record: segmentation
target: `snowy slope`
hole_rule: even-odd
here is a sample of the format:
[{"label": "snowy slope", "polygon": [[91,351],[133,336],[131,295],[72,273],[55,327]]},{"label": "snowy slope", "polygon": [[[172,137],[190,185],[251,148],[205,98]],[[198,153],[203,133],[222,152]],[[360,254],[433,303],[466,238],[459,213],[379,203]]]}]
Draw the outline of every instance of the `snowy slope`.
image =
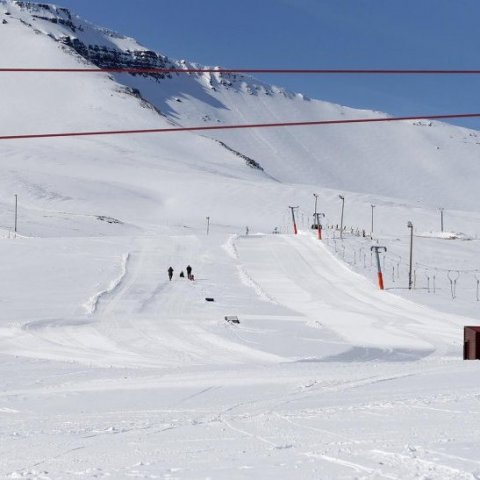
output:
[{"label": "snowy slope", "polygon": [[[327,478],[350,479],[361,474],[367,478],[475,479],[478,472],[478,420],[464,414],[476,411],[479,391],[471,386],[471,376],[477,374],[477,365],[463,365],[457,354],[461,347],[461,328],[466,320],[454,315],[441,314],[373,288],[363,278],[351,272],[307,234],[296,238],[276,235],[225,238],[224,234],[206,237],[184,236],[89,239],[28,240],[4,241],[2,250],[13,259],[23,254],[33,278],[42,278],[41,300],[25,291],[3,290],[9,297],[1,313],[0,354],[3,388],[0,405],[3,430],[0,436],[0,473],[6,478],[57,479],[92,478],[199,478]],[[176,279],[170,284],[162,271],[167,261],[178,270],[193,257],[196,282]],[[73,253],[75,259],[67,264],[77,281],[63,286],[59,274]],[[48,257],[50,266],[47,270],[28,243],[33,241]],[[225,314],[238,314],[241,324],[231,326],[222,319]],[[37,311],[18,312],[20,302],[33,302]],[[23,319],[9,325],[10,312],[23,313]],[[213,295],[217,301],[211,305],[202,299]],[[9,277],[19,284],[12,266]],[[102,258],[100,263],[81,252]],[[92,273],[99,282],[92,286]],[[97,262],[96,273],[89,270]]]},{"label": "snowy slope", "polygon": [[[480,479],[478,401],[480,392],[472,380],[478,373],[476,362],[462,363],[462,326],[478,323],[478,238],[480,227],[478,208],[476,133],[438,123],[405,124],[399,125],[233,132],[214,136],[224,142],[190,133],[134,136],[0,142],[0,478],[42,480],[113,478],[319,479],[385,478]],[[1,74],[0,130],[3,134],[162,127],[185,125],[379,116],[304,98],[244,76],[196,75],[148,76]],[[85,66],[189,66],[143,48],[133,40],[92,25],[61,8],[11,0],[0,0],[0,66],[74,68]],[[320,243],[309,230],[314,192],[318,192],[319,210],[326,213],[325,226],[339,223],[339,193],[345,193],[345,239],[341,241],[335,228],[325,229],[326,243]],[[384,261],[386,292],[375,288],[376,269],[368,264],[370,248],[376,241],[389,247]],[[416,290],[406,290],[409,219],[415,223]],[[438,233],[438,211],[425,205],[442,201],[447,228],[465,240],[447,240]],[[376,203],[374,240],[349,233],[354,229],[370,231],[370,203]],[[451,298],[447,272],[461,268],[456,300]],[[298,205],[299,236],[292,237],[288,205]],[[13,234],[13,194],[19,199],[18,236]],[[188,263],[194,267],[195,281],[178,278]],[[438,277],[435,292],[427,282],[435,271]],[[226,323],[225,315],[237,315],[241,324]],[[176,270],[171,284],[165,272],[170,264]],[[210,216],[210,233],[206,236],[206,216]]]},{"label": "snowy slope", "polygon": [[[234,191],[230,183],[237,181],[272,182],[262,171],[249,167],[244,160],[212,140],[195,135],[181,134],[173,136],[150,136],[131,138],[109,138],[59,141],[3,142],[0,148],[3,157],[0,200],[3,204],[0,225],[9,226],[7,206],[15,192],[20,196],[21,230],[28,235],[32,230],[32,221],[44,224],[60,221],[69,232],[82,230],[65,223],[65,217],[74,222],[90,223],[89,232],[95,231],[96,217],[104,215],[122,219],[125,224],[140,222],[166,225],[172,218],[179,224],[200,216],[213,212],[216,201],[213,186],[219,183],[218,191]],[[82,76],[58,75],[54,76],[9,74],[1,77],[2,105],[0,124],[3,133],[47,131],[74,131],[107,129],[168,127],[170,122],[121,85],[111,80],[107,75]],[[4,16],[8,24],[0,24],[0,43],[2,47],[1,65],[28,65],[34,62],[52,67],[78,67],[83,65],[81,59],[68,53],[48,36],[40,35],[13,15],[18,8],[10,3],[2,9],[13,9],[12,15]],[[45,209],[49,216],[40,216],[39,209]],[[42,233],[49,234],[48,225]],[[198,209],[192,213],[192,204]],[[36,235],[42,232],[34,227]]]},{"label": "snowy slope", "polygon": [[[358,192],[394,196],[434,206],[440,204],[453,208],[475,209],[479,199],[475,180],[480,172],[478,158],[480,145],[477,132],[436,122],[419,121],[384,125],[354,125],[266,130],[249,130],[208,133],[236,150],[254,159],[272,176],[283,182],[303,183]],[[378,112],[362,111],[310,99],[263,83],[247,76],[204,73],[192,75],[115,75],[117,82],[135,89],[149,102],[175,122],[186,126],[378,117],[387,115]],[[3,8],[39,34],[48,35],[47,41],[56,40],[68,52],[101,67],[136,67],[185,68],[202,66],[184,61],[176,61],[139,45],[136,41],[92,25],[61,8],[45,6],[32,6],[26,2],[7,1]],[[20,56],[2,59],[5,66],[25,65]],[[38,57],[33,66],[51,66],[45,58]],[[142,127],[144,123],[132,117],[127,125]],[[463,197],[455,194],[460,188],[464,193]],[[104,122],[103,127],[108,128],[112,123]],[[12,30],[9,24],[2,30]]]}]

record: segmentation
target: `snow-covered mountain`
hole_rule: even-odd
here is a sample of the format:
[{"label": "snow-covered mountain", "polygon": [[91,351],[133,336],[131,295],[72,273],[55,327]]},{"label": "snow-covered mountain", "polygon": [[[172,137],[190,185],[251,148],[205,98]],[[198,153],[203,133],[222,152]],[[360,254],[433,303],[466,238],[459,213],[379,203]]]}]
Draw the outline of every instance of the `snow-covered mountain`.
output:
[{"label": "snow-covered mountain", "polygon": [[[476,132],[433,121],[366,125],[227,131],[208,134],[174,133],[0,141],[0,478],[17,479],[177,478],[256,479],[381,478],[478,479],[479,428],[475,428],[479,394],[472,381],[479,365],[462,361],[463,325],[478,325],[480,212],[452,211],[452,206],[478,211],[479,138]],[[0,73],[0,136],[35,133],[168,128],[174,125],[212,125],[381,116],[302,97],[243,75],[110,75],[103,73]],[[0,67],[195,67],[141,47],[133,40],[92,25],[61,8],[12,0],[0,0]],[[325,227],[322,243],[310,229],[315,191]],[[387,292],[376,288],[377,268],[371,248],[385,245],[380,257]],[[413,289],[408,289],[410,236],[407,221],[415,225]],[[346,230],[342,240],[333,226],[340,218],[340,193],[344,193]],[[289,206],[296,206],[300,235],[278,234],[291,232]],[[428,206],[444,206],[446,232],[439,233],[439,211]],[[18,195],[18,235],[13,235],[14,195]],[[192,265],[194,282],[178,275]],[[175,269],[172,281],[166,276],[169,266]]]},{"label": "snow-covered mountain", "polygon": [[[432,206],[445,205],[451,208],[475,209],[480,199],[477,182],[480,171],[480,135],[475,131],[431,121],[406,121],[394,124],[352,125],[208,132],[208,136],[222,142],[230,151],[192,135],[174,135],[145,138],[105,140],[114,144],[145,145],[154,142],[156,150],[168,146],[174,166],[184,162],[199,168],[203,171],[213,170],[231,176],[230,163],[235,164],[242,176],[275,179],[283,183],[309,184],[322,187],[396,197]],[[385,115],[377,112],[357,110],[305,97],[264,83],[248,76],[216,73],[197,74],[142,75],[118,74],[111,76],[102,74],[4,75],[0,79],[3,92],[9,92],[0,116],[0,125],[4,134],[121,128],[160,127],[171,123],[186,126],[377,117]],[[74,67],[95,65],[106,68],[137,67],[188,68],[202,65],[172,59],[141,46],[134,40],[86,22],[64,8],[15,0],[3,0],[0,4],[0,38],[2,51],[1,62],[3,67]],[[176,147],[170,147],[178,142],[185,149],[190,142],[195,153],[180,155]],[[249,166],[260,166],[264,171],[253,172],[243,168],[242,157]],[[198,142],[210,146],[198,148]],[[222,159],[212,160],[217,153]],[[79,142],[84,145],[95,141]]]}]

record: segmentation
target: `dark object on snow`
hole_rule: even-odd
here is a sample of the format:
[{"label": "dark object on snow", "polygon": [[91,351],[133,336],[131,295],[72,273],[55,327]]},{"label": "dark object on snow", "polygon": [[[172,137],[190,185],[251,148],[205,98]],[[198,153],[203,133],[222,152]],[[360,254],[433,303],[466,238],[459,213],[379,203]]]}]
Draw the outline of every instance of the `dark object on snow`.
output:
[{"label": "dark object on snow", "polygon": [[224,318],[227,322],[236,324],[240,324],[240,322],[237,316],[225,316]]},{"label": "dark object on snow", "polygon": [[169,267],[168,272],[169,279],[171,282],[173,275],[174,269],[171,267]]},{"label": "dark object on snow", "polygon": [[258,162],[251,158],[235,150],[223,142],[216,140],[214,140],[218,143],[223,147],[238,157],[243,159],[249,167],[253,168],[261,171],[264,172],[263,168]]},{"label": "dark object on snow", "polygon": [[180,278],[184,278],[185,276],[183,271],[181,271],[179,275]]},{"label": "dark object on snow", "polygon": [[124,224],[121,221],[112,217],[104,216],[97,216],[97,219],[100,221],[106,222],[110,224]]},{"label": "dark object on snow", "polygon": [[207,297],[204,299],[208,302],[213,302],[215,301],[214,298],[211,297]]},{"label": "dark object on snow", "polygon": [[464,352],[463,356],[464,360],[475,360],[480,359],[480,326],[464,326]]},{"label": "dark object on snow", "polygon": [[188,279],[191,280],[192,274],[192,268],[189,264],[186,268],[187,276]]}]

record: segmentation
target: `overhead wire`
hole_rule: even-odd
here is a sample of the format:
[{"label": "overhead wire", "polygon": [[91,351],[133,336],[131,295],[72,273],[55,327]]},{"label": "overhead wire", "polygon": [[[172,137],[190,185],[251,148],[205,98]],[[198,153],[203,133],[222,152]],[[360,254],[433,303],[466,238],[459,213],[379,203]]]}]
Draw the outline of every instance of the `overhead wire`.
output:
[{"label": "overhead wire", "polygon": [[312,74],[383,75],[476,75],[480,74],[480,70],[472,69],[289,69],[275,68],[269,69],[247,68],[174,68],[136,67],[104,68],[100,67],[80,68],[59,68],[37,67],[26,67],[22,68],[14,67],[4,67],[0,69],[0,73],[129,73],[134,74],[205,73],[238,74]]},{"label": "overhead wire", "polygon": [[462,114],[425,115],[417,116],[385,117],[376,118],[342,119],[310,121],[245,124],[219,125],[161,128],[155,129],[137,129],[96,131],[68,132],[22,134],[12,135],[0,135],[0,141],[70,137],[102,136],[113,135],[123,135],[163,133],[198,131],[229,130],[238,129],[271,128],[309,126],[354,124],[365,123],[381,123],[420,120],[452,119],[473,118],[480,118],[480,113],[466,113]]}]

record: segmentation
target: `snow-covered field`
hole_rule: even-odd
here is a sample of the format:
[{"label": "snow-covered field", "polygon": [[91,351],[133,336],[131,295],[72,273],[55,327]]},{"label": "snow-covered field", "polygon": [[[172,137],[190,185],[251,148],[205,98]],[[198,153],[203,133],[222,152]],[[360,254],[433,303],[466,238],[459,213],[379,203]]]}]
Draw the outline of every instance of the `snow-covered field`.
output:
[{"label": "snow-covered field", "polygon": [[[0,478],[42,480],[110,478],[115,479],[480,479],[480,393],[477,362],[463,362],[463,325],[479,323],[480,284],[477,133],[439,123],[405,124],[386,127],[359,127],[273,131],[228,132],[215,139],[189,134],[0,142]],[[0,134],[106,129],[162,128],[168,125],[276,120],[378,115],[314,101],[242,77],[230,85],[217,75],[157,80],[147,77],[1,74]],[[56,42],[70,27],[44,19],[70,19],[64,11],[42,8],[32,11],[16,1],[0,1],[0,66],[79,67],[86,61]],[[125,50],[142,48],[132,40],[113,35],[74,18],[82,41]],[[382,258],[386,291],[378,291],[371,245],[388,247]],[[318,210],[326,215],[323,242],[310,229],[315,192],[318,196]],[[409,220],[414,224],[414,288],[408,291]],[[289,206],[298,206],[299,235],[292,235]],[[345,234],[339,239],[340,194],[345,195]],[[18,194],[18,233],[13,233],[13,195]],[[178,276],[188,264],[193,266],[194,282]],[[238,153],[252,158],[266,170],[252,169]],[[375,204],[375,231],[370,239],[371,204]],[[445,207],[445,230],[441,233],[439,207]],[[167,267],[175,268],[173,282],[168,282]],[[225,316],[238,316],[239,325],[225,321]],[[125,87],[138,88],[144,101]]]},{"label": "snow-covered field", "polygon": [[[348,269],[326,246],[307,233],[300,235],[212,235],[111,237],[96,239],[12,239],[3,241],[2,306],[2,327],[0,334],[2,392],[0,402],[2,421],[0,469],[5,478],[57,479],[76,478],[476,478],[480,475],[478,420],[479,394],[473,379],[478,373],[478,365],[461,361],[463,325],[473,320],[431,309],[375,288],[372,282]],[[191,262],[197,279],[193,282],[178,277],[177,273]],[[170,284],[165,269],[170,263],[177,270]],[[224,315],[238,315],[240,325],[225,322]]]}]

